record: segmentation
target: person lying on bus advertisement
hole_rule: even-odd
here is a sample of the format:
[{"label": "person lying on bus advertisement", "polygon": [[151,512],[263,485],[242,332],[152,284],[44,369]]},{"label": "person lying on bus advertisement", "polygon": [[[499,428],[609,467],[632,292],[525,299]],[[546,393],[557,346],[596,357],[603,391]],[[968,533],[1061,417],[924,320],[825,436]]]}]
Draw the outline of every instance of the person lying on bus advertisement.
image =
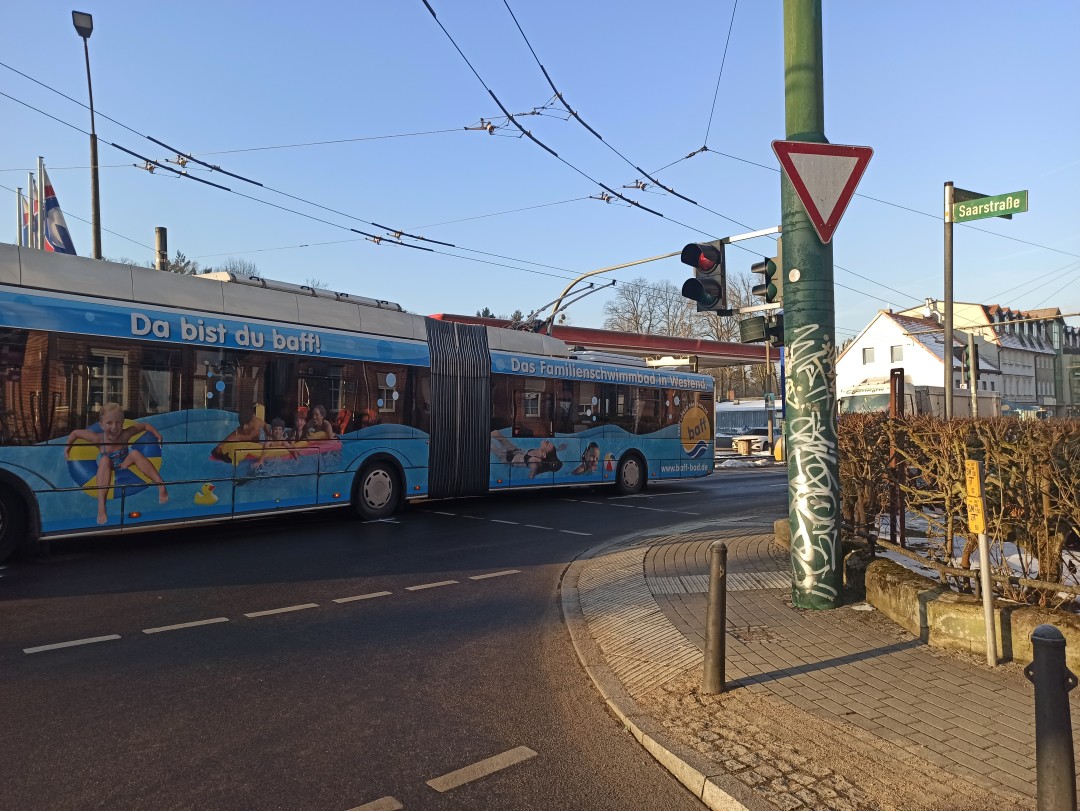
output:
[{"label": "person lying on bus advertisement", "polygon": [[115,474],[127,470],[133,466],[159,487],[159,503],[165,504],[169,498],[166,486],[157,469],[141,452],[129,445],[132,438],[144,432],[150,433],[160,444],[163,440],[158,430],[148,423],[135,422],[125,427],[124,409],[118,404],[110,402],[102,406],[98,414],[98,423],[102,430],[76,429],[70,433],[65,450],[65,457],[70,459],[72,445],[77,439],[98,446],[99,451],[96,480],[98,507],[97,523],[103,525],[108,521],[105,503],[108,497]]},{"label": "person lying on bus advertisement", "polygon": [[244,447],[244,443],[260,443],[266,423],[256,415],[256,404],[240,405],[238,412],[239,426],[224,439],[211,452],[211,458],[226,462],[233,462],[236,451]]},{"label": "person lying on bus advertisement", "polygon": [[326,408],[322,405],[316,405],[312,408],[311,415],[311,420],[307,422],[304,435],[304,439],[309,440],[329,440],[337,438],[333,427],[326,419]]},{"label": "person lying on bus advertisement", "polygon": [[300,405],[297,409],[294,419],[294,425],[289,434],[290,440],[300,440],[304,439],[306,428],[308,414],[308,410],[307,406]]},{"label": "person lying on bus advertisement", "polygon": [[539,447],[525,450],[518,447],[498,431],[492,431],[492,453],[501,461],[513,465],[526,465],[529,469],[529,478],[534,478],[541,473],[556,472],[561,469],[563,462],[557,457],[557,448],[551,440],[542,440]]},{"label": "person lying on bus advertisement", "polygon": [[600,450],[597,442],[589,442],[581,458],[581,463],[572,471],[572,475],[580,475],[595,472],[599,463],[600,455]]},{"label": "person lying on bus advertisement", "polygon": [[[284,421],[280,418],[274,418],[270,425],[270,437],[263,442],[261,455],[252,463],[252,467],[260,467],[270,458],[282,456],[292,456],[293,442],[286,438],[286,429]],[[267,451],[271,452],[268,457]]]}]

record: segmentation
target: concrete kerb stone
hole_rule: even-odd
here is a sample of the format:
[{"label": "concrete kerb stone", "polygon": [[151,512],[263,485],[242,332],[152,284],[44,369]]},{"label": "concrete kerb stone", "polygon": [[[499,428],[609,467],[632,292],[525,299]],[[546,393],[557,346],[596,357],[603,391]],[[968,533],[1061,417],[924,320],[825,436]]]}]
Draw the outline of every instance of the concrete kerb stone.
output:
[{"label": "concrete kerb stone", "polygon": [[[609,708],[641,745],[662,765],[708,807],[716,811],[776,811],[771,804],[754,794],[751,789],[718,769],[715,764],[671,739],[654,719],[644,713],[638,704],[626,691],[607,663],[603,653],[591,635],[581,607],[578,583],[582,571],[590,560],[618,546],[626,547],[641,544],[656,533],[651,531],[621,537],[591,548],[570,563],[561,578],[560,589],[564,621],[579,659]],[[715,522],[696,522],[664,529],[666,535],[715,527]]]},{"label": "concrete kerb stone", "polygon": [[[868,566],[866,572],[866,600],[875,608],[932,646],[981,654],[986,653],[985,624],[981,599],[968,594],[960,594],[891,560],[878,559]],[[999,658],[1025,664],[1031,661],[1033,654],[1030,638],[1033,629],[1042,623],[1053,624],[1066,638],[1066,663],[1073,670],[1080,668],[1080,616],[1067,612],[1024,605],[996,603],[994,613]]]}]

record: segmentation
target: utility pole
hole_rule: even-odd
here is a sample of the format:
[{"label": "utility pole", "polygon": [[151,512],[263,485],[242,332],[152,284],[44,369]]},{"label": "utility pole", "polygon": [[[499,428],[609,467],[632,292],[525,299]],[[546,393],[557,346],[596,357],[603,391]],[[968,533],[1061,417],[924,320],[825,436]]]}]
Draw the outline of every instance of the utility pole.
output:
[{"label": "utility pole", "polygon": [[975,418],[979,417],[978,410],[977,386],[978,372],[978,364],[975,340],[973,331],[968,331],[967,336],[967,341],[969,364],[969,378],[968,383],[970,390],[970,417]]},{"label": "utility pole", "polygon": [[950,181],[944,184],[944,347],[943,351],[944,373],[944,417],[949,420],[954,416],[953,401],[954,380],[953,375],[953,241],[953,220],[952,211],[954,200],[954,183]]},{"label": "utility pole", "polygon": [[770,349],[771,337],[765,341],[765,373],[763,386],[767,426],[767,432],[768,450],[773,451],[775,444],[773,418],[773,410],[770,395],[772,391]]},{"label": "utility pole", "polygon": [[[799,608],[828,609],[840,606],[842,595],[835,367],[836,351],[832,244],[821,242],[785,171],[781,176],[784,294],[784,341],[787,353],[785,442],[789,482],[789,514],[793,574],[792,603]],[[786,138],[791,141],[825,143],[824,120],[821,0],[784,0],[784,55]]]}]

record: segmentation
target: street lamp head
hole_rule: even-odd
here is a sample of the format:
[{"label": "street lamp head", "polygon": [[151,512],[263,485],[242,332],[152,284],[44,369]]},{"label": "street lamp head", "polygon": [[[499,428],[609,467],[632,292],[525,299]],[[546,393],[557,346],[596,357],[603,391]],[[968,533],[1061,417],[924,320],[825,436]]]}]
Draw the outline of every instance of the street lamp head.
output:
[{"label": "street lamp head", "polygon": [[92,15],[88,13],[76,11],[72,10],[72,16],[73,24],[80,37],[86,39],[91,36],[93,29],[93,22]]}]

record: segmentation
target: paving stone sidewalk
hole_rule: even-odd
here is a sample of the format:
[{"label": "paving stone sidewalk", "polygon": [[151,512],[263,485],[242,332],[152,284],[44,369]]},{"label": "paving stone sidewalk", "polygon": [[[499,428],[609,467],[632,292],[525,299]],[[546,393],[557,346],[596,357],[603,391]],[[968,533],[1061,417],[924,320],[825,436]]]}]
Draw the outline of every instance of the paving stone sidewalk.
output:
[{"label": "paving stone sidewalk", "polygon": [[[612,708],[649,750],[712,808],[919,809],[1035,808],[1034,692],[1016,663],[992,669],[972,657],[930,648],[865,604],[828,611],[801,611],[790,604],[788,551],[773,542],[771,527],[729,523],[710,530],[641,538],[596,549],[570,567],[562,585],[565,617],[582,661]],[[700,694],[708,581],[707,547],[716,539],[728,545],[727,650],[727,691],[719,697]],[[1072,697],[1074,719],[1080,712],[1078,690]]]}]

